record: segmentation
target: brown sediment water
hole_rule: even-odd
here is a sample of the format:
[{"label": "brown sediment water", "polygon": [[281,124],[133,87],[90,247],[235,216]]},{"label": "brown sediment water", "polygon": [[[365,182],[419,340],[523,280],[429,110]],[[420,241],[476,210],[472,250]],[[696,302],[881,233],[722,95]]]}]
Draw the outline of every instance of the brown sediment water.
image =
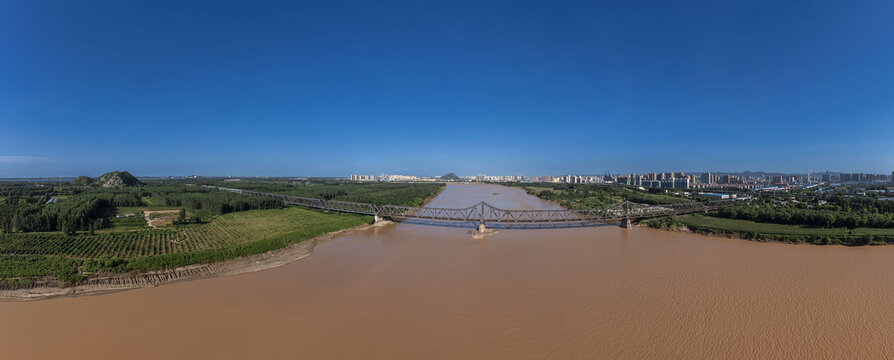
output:
[{"label": "brown sediment water", "polygon": [[[189,358],[365,359],[722,358],[894,358],[894,247],[854,247],[771,244],[639,228],[628,230],[613,226],[567,229],[505,230],[481,240],[471,239],[466,228],[397,224],[357,232],[320,244],[308,258],[274,269],[241,275],[186,282],[103,295],[0,304],[0,359],[92,358],[129,359]],[[502,208],[554,208],[518,189],[486,185],[451,185],[428,205],[442,207],[470,206],[482,200]]]}]

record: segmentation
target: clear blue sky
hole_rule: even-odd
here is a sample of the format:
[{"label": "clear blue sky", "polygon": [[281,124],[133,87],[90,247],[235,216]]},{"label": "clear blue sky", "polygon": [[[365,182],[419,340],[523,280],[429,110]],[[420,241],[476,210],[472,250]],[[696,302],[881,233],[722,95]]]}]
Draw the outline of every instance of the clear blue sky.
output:
[{"label": "clear blue sky", "polygon": [[86,1],[0,0],[0,177],[97,174],[123,168],[137,175],[292,175],[343,176],[354,173],[462,174],[544,174],[699,170],[836,171],[891,173],[894,161],[894,1],[608,1],[604,2],[362,1],[356,2]]}]

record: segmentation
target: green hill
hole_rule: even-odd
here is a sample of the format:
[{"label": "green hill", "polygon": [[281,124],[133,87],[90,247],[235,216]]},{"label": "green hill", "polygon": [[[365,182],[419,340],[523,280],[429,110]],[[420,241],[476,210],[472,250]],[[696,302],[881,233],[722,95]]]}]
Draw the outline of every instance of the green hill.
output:
[{"label": "green hill", "polygon": [[80,176],[73,181],[71,184],[85,186],[94,186],[108,188],[118,188],[143,185],[138,179],[126,171],[114,171],[112,172],[106,173],[95,179],[84,176]]},{"label": "green hill", "polygon": [[461,180],[456,174],[452,173],[448,173],[440,177],[441,180],[450,181],[459,181]]}]

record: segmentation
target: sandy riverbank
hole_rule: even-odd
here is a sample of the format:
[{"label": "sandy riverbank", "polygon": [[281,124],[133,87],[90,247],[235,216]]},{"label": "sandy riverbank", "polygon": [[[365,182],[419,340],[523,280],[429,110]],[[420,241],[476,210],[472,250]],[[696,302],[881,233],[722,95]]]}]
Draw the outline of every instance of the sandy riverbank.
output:
[{"label": "sandy riverbank", "polygon": [[374,227],[387,226],[392,222],[384,221],[374,224],[366,224],[325,234],[293,244],[281,249],[213,263],[191,265],[167,270],[136,274],[110,274],[91,278],[75,285],[67,286],[57,281],[50,281],[27,288],[6,290],[0,290],[0,301],[23,301],[47,299],[52,297],[95,295],[138,288],[153,287],[175,282],[241,274],[274,268],[285,265],[311,255],[317,244],[340,236]]}]

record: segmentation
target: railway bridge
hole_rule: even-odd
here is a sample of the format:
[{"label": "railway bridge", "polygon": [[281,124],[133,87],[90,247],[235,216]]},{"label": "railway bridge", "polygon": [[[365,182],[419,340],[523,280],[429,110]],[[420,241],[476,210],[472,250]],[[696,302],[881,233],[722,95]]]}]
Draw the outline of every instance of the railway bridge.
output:
[{"label": "railway bridge", "polygon": [[371,215],[378,221],[384,219],[403,221],[409,219],[466,222],[478,222],[480,232],[485,229],[486,224],[539,224],[562,223],[599,223],[610,224],[619,223],[622,227],[630,228],[635,221],[647,218],[702,212],[733,204],[736,200],[719,200],[703,202],[691,202],[663,205],[650,205],[626,202],[607,208],[593,209],[529,210],[503,209],[483,202],[464,208],[445,208],[381,205],[274,194],[237,189],[204,185],[203,187],[243,194],[277,199],[287,204],[342,212]]}]

